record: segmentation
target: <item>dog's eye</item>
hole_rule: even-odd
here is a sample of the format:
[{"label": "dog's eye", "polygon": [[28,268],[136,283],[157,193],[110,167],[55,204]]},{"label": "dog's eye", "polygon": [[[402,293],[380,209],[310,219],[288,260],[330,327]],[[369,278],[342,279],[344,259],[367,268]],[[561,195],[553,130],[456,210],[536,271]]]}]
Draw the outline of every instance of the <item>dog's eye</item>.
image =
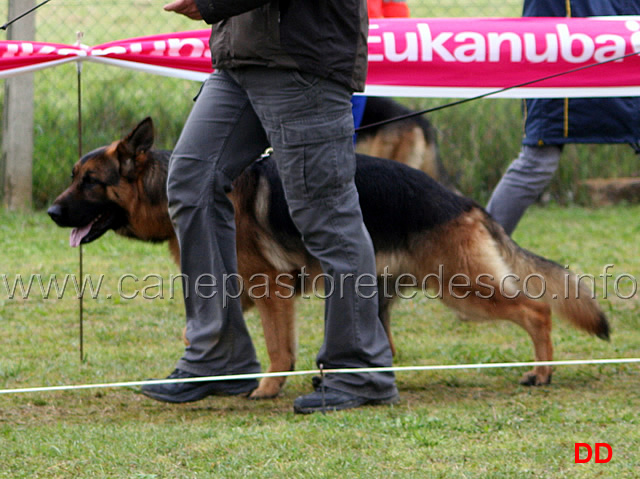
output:
[{"label": "dog's eye", "polygon": [[103,185],[104,183],[98,179],[88,175],[84,176],[82,181],[83,185],[88,186]]}]

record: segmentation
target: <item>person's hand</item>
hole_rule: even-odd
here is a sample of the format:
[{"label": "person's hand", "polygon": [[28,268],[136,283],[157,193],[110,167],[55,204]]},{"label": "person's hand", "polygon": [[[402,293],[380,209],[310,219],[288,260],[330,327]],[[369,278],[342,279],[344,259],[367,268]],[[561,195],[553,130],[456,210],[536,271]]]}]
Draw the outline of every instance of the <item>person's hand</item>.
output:
[{"label": "person's hand", "polygon": [[174,0],[174,1],[164,6],[164,11],[170,11],[187,16],[189,18],[195,20],[201,20],[203,19],[196,5],[194,0]]}]

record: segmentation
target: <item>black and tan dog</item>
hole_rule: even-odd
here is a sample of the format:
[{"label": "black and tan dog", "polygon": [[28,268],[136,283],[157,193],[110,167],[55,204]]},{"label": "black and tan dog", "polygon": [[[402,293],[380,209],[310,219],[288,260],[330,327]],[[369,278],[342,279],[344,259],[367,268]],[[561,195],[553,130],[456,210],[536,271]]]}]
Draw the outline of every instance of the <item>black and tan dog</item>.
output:
[{"label": "black and tan dog", "polygon": [[[436,129],[427,118],[421,115],[380,125],[379,123],[392,119],[404,117],[415,112],[405,106],[393,100],[383,97],[368,97],[361,122],[364,129],[358,133],[356,147],[358,153],[376,157],[391,159],[423,171],[450,189],[455,189],[453,178],[449,174],[442,161],[438,145]],[[366,125],[378,125],[367,129]]]},{"label": "black and tan dog", "polygon": [[[602,338],[609,338],[608,322],[591,294],[564,267],[519,248],[488,215],[485,211],[471,200],[450,192],[424,173],[394,161],[358,155],[356,181],[365,222],[373,240],[380,282],[381,316],[390,339],[389,307],[397,292],[393,281],[403,275],[401,285],[413,277],[418,288],[425,286],[466,319],[505,319],[522,326],[533,340],[536,361],[552,360],[551,310],[580,328]],[[74,166],[72,183],[49,208],[49,214],[59,226],[74,227],[71,238],[73,244],[90,243],[111,229],[122,235],[147,241],[169,241],[174,257],[178,256],[176,239],[168,216],[165,190],[168,152],[153,151],[153,129],[151,120],[147,118],[122,140],[88,153]],[[246,293],[257,276],[262,286],[268,277],[268,293],[252,298],[244,297],[244,306],[255,304],[261,316],[270,362],[269,371],[288,371],[295,365],[294,289],[299,288],[298,279],[303,268],[311,279],[319,271],[317,262],[308,254],[288,213],[280,179],[273,161],[266,159],[255,163],[238,178],[230,195],[236,211],[238,264]],[[552,369],[548,366],[537,366],[522,378],[522,384],[536,385],[550,383]],[[254,392],[253,397],[271,397],[279,394],[284,378],[266,378]]]}]

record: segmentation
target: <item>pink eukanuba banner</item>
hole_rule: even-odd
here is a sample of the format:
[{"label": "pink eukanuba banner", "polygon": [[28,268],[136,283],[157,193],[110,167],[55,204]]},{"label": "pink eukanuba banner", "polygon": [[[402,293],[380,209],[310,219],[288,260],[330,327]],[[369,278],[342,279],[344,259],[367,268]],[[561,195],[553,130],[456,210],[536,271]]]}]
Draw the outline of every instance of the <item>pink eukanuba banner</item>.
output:
[{"label": "pink eukanuba banner", "polygon": [[[640,51],[640,17],[603,17],[599,18],[425,18],[371,20],[369,34],[369,68],[366,93],[371,95],[441,97],[468,97],[553,76],[549,79],[506,91],[496,96],[519,97],[637,96],[640,92],[640,55],[633,54]],[[90,61],[201,81],[212,71],[208,45],[209,29],[203,29],[119,40],[91,47],[82,45],[66,45],[38,42],[0,42],[0,78],[72,61]],[[575,69],[580,71],[562,74]]]}]

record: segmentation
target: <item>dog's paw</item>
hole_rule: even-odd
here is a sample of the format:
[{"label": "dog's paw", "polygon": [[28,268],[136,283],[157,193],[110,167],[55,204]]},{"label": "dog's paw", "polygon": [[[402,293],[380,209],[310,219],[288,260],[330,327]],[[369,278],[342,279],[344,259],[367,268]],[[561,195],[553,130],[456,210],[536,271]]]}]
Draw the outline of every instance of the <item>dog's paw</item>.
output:
[{"label": "dog's paw", "polygon": [[521,385],[530,386],[536,386],[549,385],[551,382],[551,373],[541,373],[534,371],[530,371],[523,375],[519,382]]},{"label": "dog's paw", "polygon": [[285,382],[280,378],[263,378],[260,382],[259,387],[256,389],[249,395],[249,399],[259,400],[266,399],[270,399],[274,398],[278,396],[282,388],[282,384]]}]

